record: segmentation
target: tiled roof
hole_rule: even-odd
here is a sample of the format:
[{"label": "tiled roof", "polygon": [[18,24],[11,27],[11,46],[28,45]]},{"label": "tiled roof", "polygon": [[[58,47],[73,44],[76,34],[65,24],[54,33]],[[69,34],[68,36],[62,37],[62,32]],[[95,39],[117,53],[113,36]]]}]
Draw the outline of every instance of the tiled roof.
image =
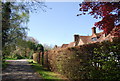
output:
[{"label": "tiled roof", "polygon": [[[93,42],[92,39],[94,37],[98,37],[98,40],[103,34],[103,32],[99,32],[101,33],[95,33],[94,35],[88,36],[80,36],[80,38],[84,44],[92,43]],[[95,41],[94,40],[94,42],[95,42]]]},{"label": "tiled roof", "polygon": [[71,42],[68,46],[69,47],[74,47],[75,46],[75,42]]},{"label": "tiled roof", "polygon": [[91,42],[91,36],[80,36],[80,38],[83,42],[83,43],[87,44],[87,43]]},{"label": "tiled roof", "polygon": [[[107,39],[109,40],[111,37],[111,35],[109,33],[107,37],[104,37],[106,36],[102,33],[104,32],[100,32],[98,33],[92,33],[92,35],[90,36],[81,36],[77,35],[80,37],[77,37],[77,41],[79,41],[78,45],[81,45],[90,43],[94,43],[103,41]],[[61,47],[61,48],[74,47],[76,42],[72,42],[68,44],[63,44]],[[110,32],[113,33],[115,31],[118,31],[119,34],[120,31],[120,25],[118,26],[113,29],[114,30]],[[92,38],[95,38],[93,37],[97,37],[97,40],[92,40]],[[120,37],[120,34],[119,35]]]},{"label": "tiled roof", "polygon": [[69,47],[68,46],[68,44],[64,44],[60,47],[63,48]]}]

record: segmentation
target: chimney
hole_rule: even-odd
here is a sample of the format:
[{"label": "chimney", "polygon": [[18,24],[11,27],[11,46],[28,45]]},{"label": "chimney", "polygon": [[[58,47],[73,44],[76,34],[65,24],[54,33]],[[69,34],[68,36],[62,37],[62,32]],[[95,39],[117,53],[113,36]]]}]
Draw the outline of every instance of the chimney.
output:
[{"label": "chimney", "polygon": [[92,34],[96,34],[96,27],[92,27]]},{"label": "chimney", "polygon": [[79,35],[74,35],[74,38],[75,46],[77,46],[79,42]]},{"label": "chimney", "polygon": [[55,45],[54,48],[57,48],[59,46]]}]

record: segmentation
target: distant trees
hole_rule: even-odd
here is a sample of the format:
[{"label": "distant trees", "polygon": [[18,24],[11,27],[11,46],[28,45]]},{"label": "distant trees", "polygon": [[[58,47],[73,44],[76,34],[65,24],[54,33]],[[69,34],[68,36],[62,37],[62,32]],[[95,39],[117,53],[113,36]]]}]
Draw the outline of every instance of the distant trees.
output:
[{"label": "distant trees", "polygon": [[44,50],[44,51],[48,51],[52,49],[53,48],[52,45],[43,44]]},{"label": "distant trees", "polygon": [[29,14],[27,9],[23,9],[22,6],[19,6],[21,5],[13,2],[2,2],[2,12],[1,10],[2,16],[2,47],[3,51],[2,49],[3,53],[2,53],[4,58],[5,55],[7,55],[14,50],[15,50],[17,39],[23,39],[21,38],[25,37],[26,33],[26,30],[27,28],[25,24],[26,23],[28,22],[28,14]]},{"label": "distant trees", "polygon": [[[83,13],[78,14],[78,16],[81,15],[89,14],[93,16],[93,17],[97,19],[100,18],[101,18],[101,21],[95,23],[95,26],[99,28],[99,29],[105,31],[103,32],[107,34],[110,33],[111,30],[116,26],[120,24],[119,19],[120,21],[120,15],[119,17],[120,13],[120,7],[119,9],[120,5],[120,2],[83,2],[80,4],[80,8],[79,11]],[[120,29],[119,27],[119,31],[116,32],[119,32],[120,30]]]},{"label": "distant trees", "polygon": [[[34,41],[37,41],[35,40],[33,41],[29,40],[20,40],[22,41],[18,40],[19,45],[18,43],[17,46],[18,44],[18,49],[21,50],[22,53],[23,51],[22,56],[23,56],[27,58],[32,58],[33,53],[36,52],[41,53],[39,52],[44,52],[44,47],[42,46],[43,45],[35,42]],[[19,53],[18,51],[17,53]],[[32,38],[33,38],[33,37],[32,36]]]},{"label": "distant trees", "polygon": [[17,42],[16,46],[16,50],[12,52],[12,55],[17,55],[18,56],[19,54],[20,57],[31,58],[32,58],[32,55],[36,49],[36,43],[33,42],[29,40],[22,39],[18,39]]},{"label": "distant trees", "polygon": [[[27,37],[26,33],[28,28],[27,27],[27,23],[29,20],[29,12],[33,12],[34,11],[38,8],[43,9],[41,10],[45,10],[42,8],[47,6],[42,2],[35,2],[37,1],[31,2],[9,2],[5,1],[7,2],[1,2],[2,4],[2,10],[0,10],[0,12],[2,15],[2,52],[3,58],[4,58],[9,55],[11,54],[17,50],[18,52],[18,48],[20,51],[20,49],[25,50],[29,50],[26,48],[30,47],[30,49],[36,48],[34,47],[34,43],[30,41],[26,41],[26,35]],[[17,51],[16,53],[18,53]],[[22,54],[24,54],[23,52]]]},{"label": "distant trees", "polygon": [[6,45],[6,49],[4,49],[5,54],[6,53],[4,58],[13,58],[17,59],[26,58],[32,58],[32,57],[34,53],[35,52],[39,53],[44,52],[44,48],[43,45],[30,40],[28,40],[25,38],[23,39],[19,39],[15,40],[17,41],[15,45],[7,46]]}]

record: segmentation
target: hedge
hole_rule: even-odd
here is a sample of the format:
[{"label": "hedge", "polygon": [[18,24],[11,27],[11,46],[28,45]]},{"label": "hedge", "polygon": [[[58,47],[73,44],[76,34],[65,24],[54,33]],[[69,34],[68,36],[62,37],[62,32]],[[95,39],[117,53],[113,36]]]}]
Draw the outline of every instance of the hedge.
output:
[{"label": "hedge", "polygon": [[52,50],[48,52],[43,56],[46,58],[47,58],[45,64],[49,66],[50,70],[62,74],[72,80],[77,79],[97,79],[114,80],[120,80],[120,47],[120,38],[114,38],[113,42],[107,41],[101,42],[103,43],[98,43],[88,44],[80,46],[74,47],[63,49],[56,50]]}]

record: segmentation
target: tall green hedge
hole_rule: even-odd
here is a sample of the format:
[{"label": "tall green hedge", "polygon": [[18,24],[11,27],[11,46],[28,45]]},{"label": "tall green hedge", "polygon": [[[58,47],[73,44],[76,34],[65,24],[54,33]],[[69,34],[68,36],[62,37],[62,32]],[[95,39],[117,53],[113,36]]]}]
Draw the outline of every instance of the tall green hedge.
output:
[{"label": "tall green hedge", "polygon": [[90,44],[74,47],[63,49],[56,50],[52,50],[48,52],[48,60],[49,68],[53,71],[60,73],[64,75],[70,79],[72,80],[77,79],[98,79],[115,80],[120,80],[120,58],[119,60],[120,54],[120,38],[114,38],[113,42],[107,41],[100,43],[96,43]]}]

